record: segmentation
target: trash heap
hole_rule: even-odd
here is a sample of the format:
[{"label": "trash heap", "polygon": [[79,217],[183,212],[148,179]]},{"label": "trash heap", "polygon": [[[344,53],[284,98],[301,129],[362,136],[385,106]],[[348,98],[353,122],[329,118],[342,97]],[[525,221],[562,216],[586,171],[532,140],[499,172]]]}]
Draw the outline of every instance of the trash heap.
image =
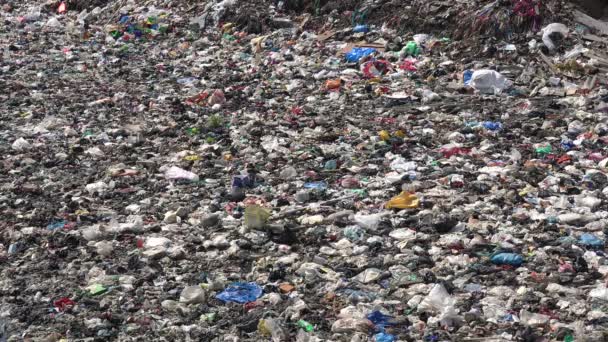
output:
[{"label": "trash heap", "polygon": [[160,1],[23,1],[1,1],[0,60],[0,341],[301,341],[601,341],[608,338],[608,263],[605,246],[608,223],[608,53],[608,23],[590,17],[571,3],[532,0],[452,2],[426,1]]}]

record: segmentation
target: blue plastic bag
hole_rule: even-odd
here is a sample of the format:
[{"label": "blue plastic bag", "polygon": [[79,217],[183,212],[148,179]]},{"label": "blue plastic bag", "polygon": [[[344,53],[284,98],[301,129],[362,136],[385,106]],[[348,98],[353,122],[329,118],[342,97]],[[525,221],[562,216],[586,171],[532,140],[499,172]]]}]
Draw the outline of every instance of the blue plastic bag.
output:
[{"label": "blue plastic bag", "polygon": [[494,131],[502,129],[503,125],[499,122],[495,122],[487,121],[482,123],[483,127],[491,131]]},{"label": "blue plastic bag", "polygon": [[493,264],[500,265],[509,265],[517,267],[521,266],[523,262],[523,258],[521,255],[513,253],[499,253],[491,257],[491,261]]},{"label": "blue plastic bag", "polygon": [[602,248],[604,245],[604,241],[600,239],[594,235],[592,234],[586,233],[581,235],[579,239],[579,243],[584,246],[594,248]]},{"label": "blue plastic bag", "polygon": [[62,221],[58,221],[48,224],[47,227],[48,230],[55,230],[64,228],[64,227],[68,222],[65,220],[60,220]]},{"label": "blue plastic bag", "polygon": [[358,25],[357,25],[353,28],[353,32],[358,33],[362,32],[365,33],[369,32],[369,26],[360,24]]},{"label": "blue plastic bag", "polygon": [[391,326],[396,324],[392,322],[391,321],[393,317],[388,315],[384,315],[384,314],[377,310],[375,310],[368,314],[366,318],[374,324],[380,330],[386,326]]},{"label": "blue plastic bag", "polygon": [[253,188],[255,185],[255,175],[250,176],[248,175],[237,175],[232,177],[232,187],[235,188]]},{"label": "blue plastic bag", "polygon": [[323,181],[318,181],[320,182],[308,182],[304,184],[304,188],[308,189],[319,190],[325,190],[327,187],[327,183]]},{"label": "blue plastic bag", "polygon": [[392,342],[396,341],[395,336],[387,333],[381,332],[374,336],[376,342]]},{"label": "blue plastic bag", "polygon": [[254,282],[247,283],[243,282],[238,282],[230,285],[223,291],[215,297],[225,302],[234,302],[242,304],[255,301],[262,295],[262,288]]},{"label": "blue plastic bag", "polygon": [[368,56],[376,52],[376,48],[364,48],[354,47],[350,52],[346,53],[346,58],[347,62],[351,62],[352,63],[357,62],[362,58],[366,56]]},{"label": "blue plastic bag", "polygon": [[473,74],[473,71],[471,70],[465,70],[463,73],[463,80],[465,85],[469,85],[470,82]]},{"label": "blue plastic bag", "polygon": [[570,140],[568,139],[564,139],[560,142],[560,146],[564,151],[568,151],[575,147],[574,143]]}]

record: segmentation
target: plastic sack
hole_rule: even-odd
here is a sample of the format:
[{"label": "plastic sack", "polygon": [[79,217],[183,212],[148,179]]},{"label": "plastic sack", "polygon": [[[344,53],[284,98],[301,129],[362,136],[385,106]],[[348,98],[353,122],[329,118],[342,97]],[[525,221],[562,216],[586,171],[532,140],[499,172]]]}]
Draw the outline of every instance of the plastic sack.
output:
[{"label": "plastic sack", "polygon": [[500,265],[509,265],[517,267],[521,266],[523,262],[523,258],[521,255],[513,253],[499,253],[491,257],[491,261],[493,264]]},{"label": "plastic sack", "polygon": [[357,62],[362,58],[370,55],[377,51],[375,48],[361,48],[355,47],[349,52],[345,54],[346,61],[352,63]]},{"label": "plastic sack", "polygon": [[419,198],[415,195],[409,192],[403,191],[398,195],[389,200],[386,205],[386,209],[410,209],[417,208],[420,203]]},{"label": "plastic sack", "polygon": [[247,283],[243,282],[237,282],[228,286],[225,290],[220,293],[216,295],[216,298],[225,302],[233,302],[242,304],[255,301],[262,295],[262,288],[254,282]]},{"label": "plastic sack", "polygon": [[569,31],[566,25],[559,23],[551,23],[545,27],[541,30],[542,36],[542,40],[545,46],[551,51],[555,50],[556,46],[554,39],[556,35],[560,35],[565,36],[567,35]]},{"label": "plastic sack", "polygon": [[500,94],[504,90],[511,86],[511,82],[505,78],[502,74],[493,70],[485,70],[477,70],[471,75],[470,86],[479,91],[483,93],[492,94]]}]

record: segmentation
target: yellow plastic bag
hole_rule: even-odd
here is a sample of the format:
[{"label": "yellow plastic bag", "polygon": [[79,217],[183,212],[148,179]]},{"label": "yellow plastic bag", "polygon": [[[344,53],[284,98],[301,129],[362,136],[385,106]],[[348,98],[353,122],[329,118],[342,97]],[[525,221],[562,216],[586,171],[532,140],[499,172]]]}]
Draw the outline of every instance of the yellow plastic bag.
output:
[{"label": "yellow plastic bag", "polygon": [[398,195],[389,200],[386,205],[386,209],[410,209],[419,207],[420,202],[419,198],[415,195],[409,192],[403,191]]},{"label": "yellow plastic bag", "polygon": [[386,141],[390,139],[390,133],[388,131],[384,130],[383,130],[379,132],[379,136],[382,141]]},{"label": "yellow plastic bag", "polygon": [[244,219],[244,223],[247,228],[254,229],[259,229],[263,228],[266,224],[271,214],[269,211],[259,206],[250,206],[245,209]]}]

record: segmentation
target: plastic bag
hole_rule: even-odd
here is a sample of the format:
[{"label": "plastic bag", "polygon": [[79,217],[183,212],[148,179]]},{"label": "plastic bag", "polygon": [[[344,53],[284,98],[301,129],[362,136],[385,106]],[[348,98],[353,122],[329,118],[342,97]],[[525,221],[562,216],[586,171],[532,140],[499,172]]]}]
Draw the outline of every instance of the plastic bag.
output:
[{"label": "plastic bag", "polygon": [[345,55],[346,61],[352,63],[357,62],[362,58],[370,55],[377,51],[375,48],[361,48],[355,47],[349,52]]},{"label": "plastic bag", "polygon": [[401,54],[407,56],[418,56],[420,53],[420,48],[417,42],[415,41],[409,41],[403,49],[402,48]]},{"label": "plastic bag", "polygon": [[165,178],[169,180],[175,180],[184,179],[192,181],[198,181],[199,177],[195,174],[189,171],[180,168],[175,166],[170,167],[165,173]]},{"label": "plastic bag", "polygon": [[493,264],[500,265],[509,265],[517,267],[521,266],[523,262],[523,258],[521,255],[513,253],[499,253],[491,257],[491,261]]},{"label": "plastic bag", "polygon": [[493,70],[484,70],[486,69],[473,72],[470,82],[471,87],[483,93],[492,94],[500,94],[504,90],[511,86],[511,82],[505,78],[502,74]]},{"label": "plastic bag", "polygon": [[368,25],[358,24],[360,25],[356,25],[353,29],[353,32],[356,33],[365,33],[369,32],[369,27]]},{"label": "plastic bag", "polygon": [[381,332],[374,336],[376,342],[392,342],[396,341],[396,340],[395,336],[387,333]]},{"label": "plastic bag", "polygon": [[584,246],[594,248],[602,248],[604,245],[604,241],[592,234],[591,234],[586,233],[581,235],[579,239],[579,243]]},{"label": "plastic bag", "polygon": [[180,295],[180,302],[188,304],[204,303],[205,299],[205,293],[203,289],[199,286],[188,286],[183,289]]},{"label": "plastic bag", "polygon": [[368,61],[362,64],[360,68],[362,73],[363,73],[364,77],[369,78],[374,78],[379,77],[385,74],[392,69],[391,64],[384,60],[371,60],[373,61]]},{"label": "plastic bag", "polygon": [[419,207],[420,202],[417,196],[409,192],[403,191],[398,195],[389,200],[386,205],[386,209],[411,209]]},{"label": "plastic bag", "polygon": [[230,285],[223,291],[215,296],[216,298],[225,302],[234,302],[242,304],[255,301],[262,295],[262,288],[254,282],[247,283],[243,282],[238,282]]},{"label": "plastic bag", "polygon": [[421,312],[440,312],[444,311],[448,307],[453,307],[454,303],[454,299],[450,295],[442,284],[435,284],[429,293],[422,301],[418,306],[418,311]]},{"label": "plastic bag", "polygon": [[285,331],[281,327],[278,320],[270,318],[261,319],[258,324],[258,330],[262,336],[270,336],[273,342],[287,341]]},{"label": "plastic bag", "polygon": [[23,151],[28,149],[31,148],[31,144],[25,139],[24,138],[20,138],[16,140],[15,140],[12,145],[12,148],[17,151]]},{"label": "plastic bag", "polygon": [[259,206],[250,206],[245,209],[244,222],[245,226],[251,229],[259,229],[265,226],[267,221],[270,216],[270,212],[263,208]]},{"label": "plastic bag", "polygon": [[387,326],[391,326],[396,324],[392,321],[393,317],[388,315],[386,315],[381,312],[377,310],[374,310],[365,317],[372,322],[377,328],[383,328]]},{"label": "plastic bag", "polygon": [[358,214],[354,216],[354,220],[356,224],[360,226],[362,228],[369,230],[376,230],[378,227],[382,217],[378,214],[375,214],[367,215]]},{"label": "plastic bag", "polygon": [[542,36],[542,40],[545,46],[551,51],[555,50],[556,45],[552,37],[555,37],[555,35],[559,35],[566,36],[569,32],[568,28],[564,24],[558,23],[551,23],[541,30]]}]

